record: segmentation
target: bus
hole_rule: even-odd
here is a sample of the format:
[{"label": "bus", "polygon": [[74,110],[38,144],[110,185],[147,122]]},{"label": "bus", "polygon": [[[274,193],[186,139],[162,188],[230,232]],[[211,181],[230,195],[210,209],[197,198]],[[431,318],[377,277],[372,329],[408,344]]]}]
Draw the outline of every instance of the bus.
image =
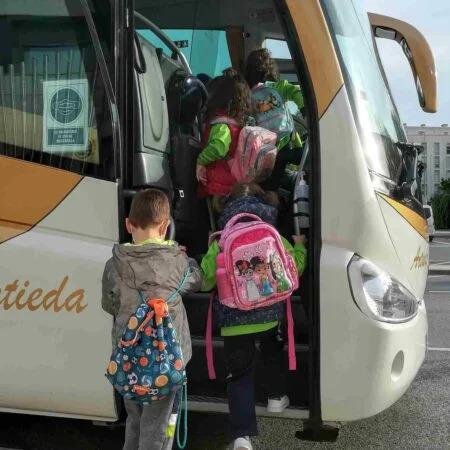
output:
[{"label": "bus", "polygon": [[[191,82],[199,88],[197,75],[216,76],[229,66],[242,71],[247,54],[258,47],[269,47],[278,63],[281,77],[301,86],[306,108],[295,112],[296,125],[305,137],[301,166],[290,168],[280,193],[284,200],[279,225],[285,235],[294,234],[298,217],[294,214],[295,186],[302,172],[309,186],[308,267],[293,298],[297,362],[297,370],[289,373],[288,394],[292,403],[280,416],[303,420],[307,429],[321,431],[327,423],[367,418],[389,407],[406,392],[425,358],[427,341],[427,317],[423,300],[428,266],[427,225],[420,196],[417,162],[420,146],[408,142],[377,51],[376,39],[393,39],[402,47],[418,93],[419,107],[428,112],[436,111],[436,75],[432,53],[423,35],[413,26],[390,17],[366,13],[356,0],[3,0],[0,5],[0,331],[2,364],[0,368],[0,411],[114,422],[120,417],[120,403],[104,375],[111,348],[110,332],[113,320],[101,308],[101,276],[114,243],[128,241],[124,223],[133,193],[143,188],[154,187],[166,191],[173,205],[170,232],[197,259],[205,252],[211,224],[206,203],[196,197],[195,162],[199,149],[202,94],[194,106],[182,103],[183,86]],[[209,293],[184,296],[195,351],[188,367],[190,410],[227,412],[221,337],[213,336],[218,382],[207,379],[204,336]],[[266,415],[264,386],[257,380],[257,414]]]}]

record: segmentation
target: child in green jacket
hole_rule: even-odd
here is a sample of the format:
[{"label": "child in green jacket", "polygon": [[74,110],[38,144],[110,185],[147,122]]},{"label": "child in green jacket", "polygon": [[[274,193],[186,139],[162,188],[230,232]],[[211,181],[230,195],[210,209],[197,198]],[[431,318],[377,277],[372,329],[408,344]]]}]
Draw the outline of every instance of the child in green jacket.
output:
[{"label": "child in green jacket", "polygon": [[[282,412],[289,404],[289,399],[286,394],[286,384],[283,360],[283,341],[280,336],[279,325],[284,316],[284,303],[280,302],[268,307],[245,311],[227,307],[214,301],[215,318],[220,327],[224,342],[225,361],[227,370],[228,398],[234,447],[252,449],[249,436],[257,435],[253,379],[255,352],[255,341],[259,340],[264,366],[262,376],[271,376],[267,382],[269,394],[268,412]],[[277,218],[277,207],[272,194],[266,193],[256,184],[239,184],[234,187],[222,212],[218,222],[219,228],[223,229],[227,222],[237,214],[244,213],[254,214],[274,226]],[[202,290],[208,291],[214,288],[216,283],[216,259],[219,252],[218,243],[213,241],[201,263],[204,277]],[[304,246],[304,236],[293,236],[294,247],[282,236],[283,247],[293,256],[299,275],[303,272],[306,264],[306,250]]]},{"label": "child in green jacket", "polygon": [[[280,80],[276,63],[267,49],[262,48],[252,51],[249,55],[246,62],[245,76],[248,84],[252,90],[254,112],[260,117],[267,113],[271,114],[270,110],[274,108],[273,114],[278,115],[284,112],[287,116],[284,120],[290,124],[284,123],[284,130],[276,130],[271,127],[257,121],[258,126],[266,127],[279,134],[278,147],[279,151],[271,177],[265,182],[263,187],[268,190],[273,190],[277,189],[283,176],[287,164],[300,164],[302,153],[302,142],[298,133],[295,129],[291,115],[285,103],[289,101],[294,102],[300,111],[304,106],[304,100],[300,87],[285,80]],[[264,102],[260,99],[261,89],[265,91]]]}]

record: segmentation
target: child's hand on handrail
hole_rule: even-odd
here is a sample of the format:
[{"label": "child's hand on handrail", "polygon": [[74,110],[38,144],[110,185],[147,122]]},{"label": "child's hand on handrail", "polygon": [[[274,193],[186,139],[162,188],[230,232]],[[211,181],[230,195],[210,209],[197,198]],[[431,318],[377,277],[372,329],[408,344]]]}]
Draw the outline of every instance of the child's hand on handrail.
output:
[{"label": "child's hand on handrail", "polygon": [[306,244],[307,240],[305,235],[292,235],[292,238],[295,244]]}]

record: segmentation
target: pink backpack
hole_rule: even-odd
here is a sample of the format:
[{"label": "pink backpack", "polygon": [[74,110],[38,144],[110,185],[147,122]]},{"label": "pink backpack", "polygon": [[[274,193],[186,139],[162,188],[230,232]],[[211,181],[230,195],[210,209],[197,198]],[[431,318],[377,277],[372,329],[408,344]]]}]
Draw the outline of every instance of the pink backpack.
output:
[{"label": "pink backpack", "polygon": [[[237,182],[245,182],[262,181],[268,178],[272,172],[278,150],[276,145],[277,141],[277,134],[264,128],[253,126],[244,126],[240,132],[236,149],[233,157],[228,160],[228,164],[232,174]],[[234,119],[226,116],[221,116],[210,122],[211,125],[218,124],[238,125]]]},{"label": "pink backpack", "polygon": [[[293,323],[290,299],[292,292],[298,288],[298,273],[293,258],[285,250],[279,234],[274,227],[252,214],[238,214],[229,221],[222,232],[214,233],[209,239],[213,239],[220,235],[219,246],[221,251],[217,257],[216,278],[219,302],[230,308],[235,308],[245,311],[272,305],[283,300],[287,300],[288,346],[290,370],[295,370],[295,347],[293,337]],[[206,332],[206,345],[208,368],[210,378],[215,379],[215,374],[212,359],[212,303],[210,302]],[[251,219],[244,222],[241,219]]]}]

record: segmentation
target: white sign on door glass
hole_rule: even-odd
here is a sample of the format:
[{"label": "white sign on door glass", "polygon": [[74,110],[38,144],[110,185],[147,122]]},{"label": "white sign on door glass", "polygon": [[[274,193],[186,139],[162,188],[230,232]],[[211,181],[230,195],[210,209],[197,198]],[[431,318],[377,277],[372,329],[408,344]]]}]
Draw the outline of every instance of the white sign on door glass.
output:
[{"label": "white sign on door glass", "polygon": [[61,80],[43,81],[43,88],[44,105],[43,116],[43,151],[51,153],[56,152],[58,153],[87,151],[88,147],[88,79],[79,79],[77,80]]}]

